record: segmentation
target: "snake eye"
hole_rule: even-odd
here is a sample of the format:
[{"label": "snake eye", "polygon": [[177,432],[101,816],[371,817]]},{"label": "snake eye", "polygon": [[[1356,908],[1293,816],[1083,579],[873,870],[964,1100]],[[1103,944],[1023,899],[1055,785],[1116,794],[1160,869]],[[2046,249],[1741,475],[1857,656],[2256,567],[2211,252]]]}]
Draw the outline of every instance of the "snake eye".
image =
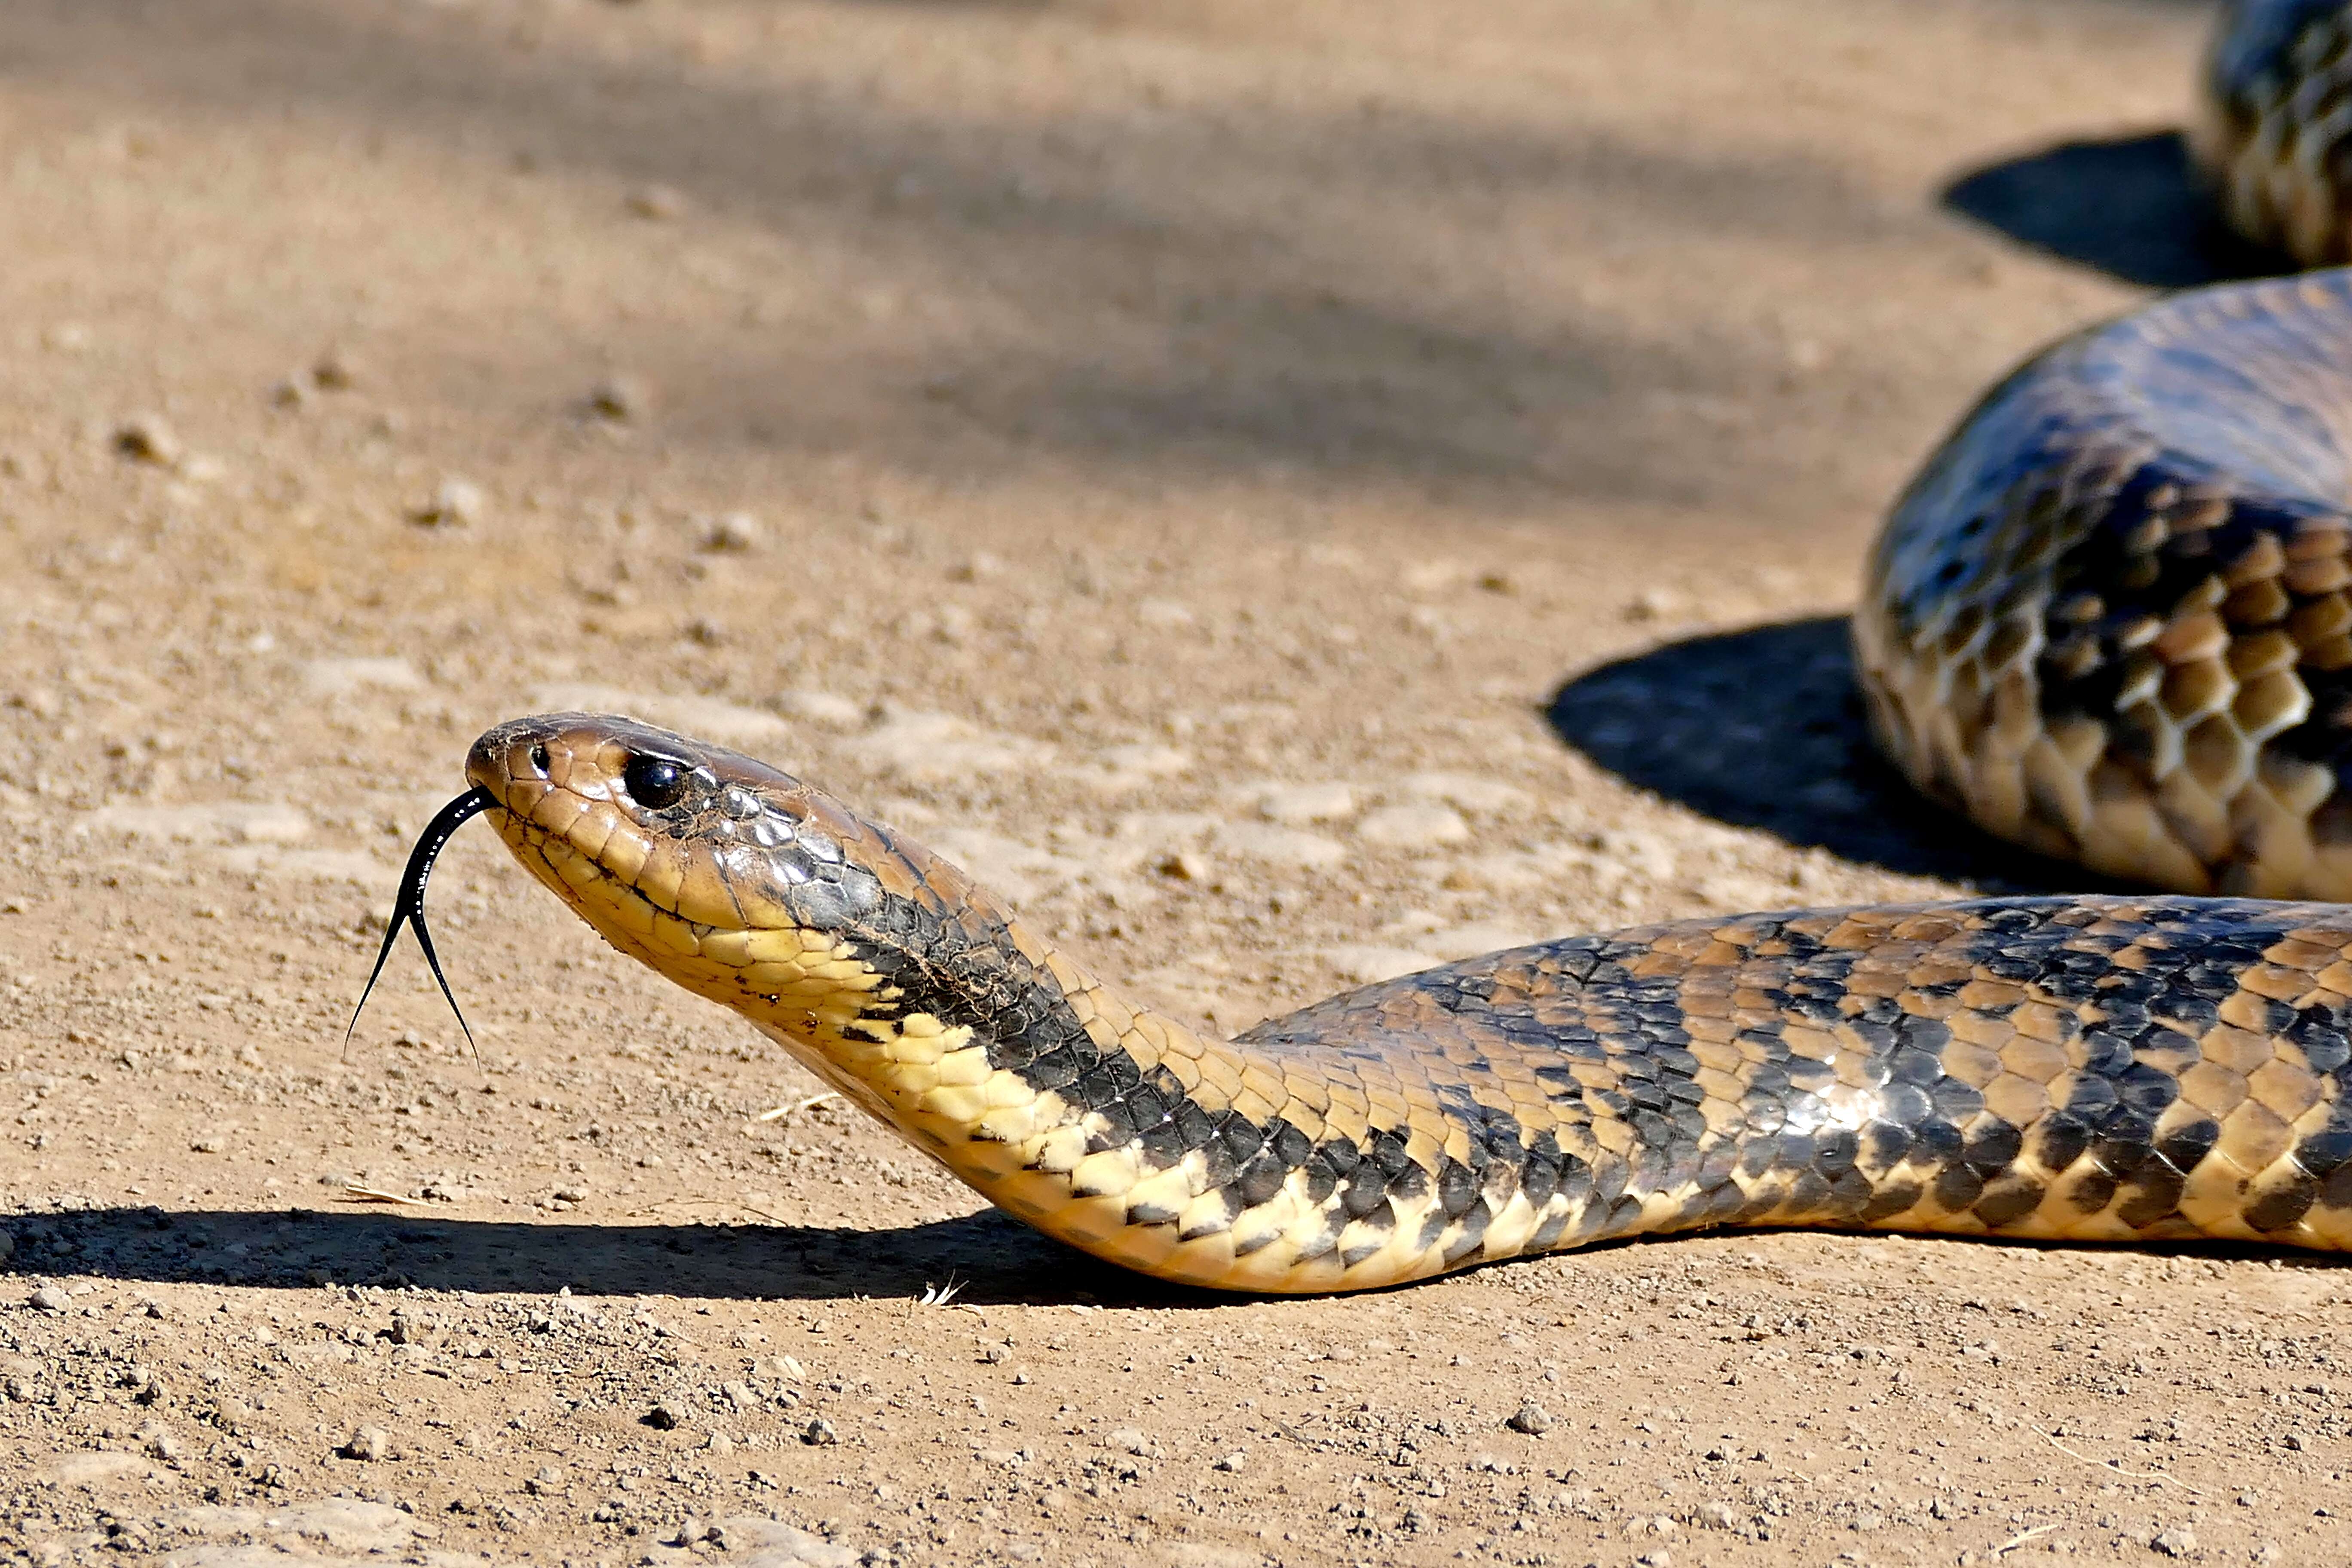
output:
[{"label": "snake eye", "polygon": [[647,809],[661,810],[676,805],[687,793],[688,770],[676,761],[646,753],[634,754],[624,771],[623,781],[632,799]]},{"label": "snake eye", "polygon": [[547,773],[551,765],[550,752],[544,742],[536,742],[530,748],[529,755],[530,765],[543,778]]}]

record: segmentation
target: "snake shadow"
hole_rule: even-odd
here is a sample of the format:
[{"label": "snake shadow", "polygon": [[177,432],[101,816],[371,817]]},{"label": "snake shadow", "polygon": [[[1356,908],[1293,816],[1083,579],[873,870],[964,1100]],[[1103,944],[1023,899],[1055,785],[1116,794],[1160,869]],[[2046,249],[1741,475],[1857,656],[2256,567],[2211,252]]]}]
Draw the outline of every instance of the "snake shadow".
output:
[{"label": "snake shadow", "polygon": [[2081,868],[2032,855],[1986,835],[1916,795],[1870,742],[1855,683],[1845,617],[1820,617],[1696,637],[1601,666],[1568,680],[1549,704],[1548,720],[1561,739],[1620,778],[1725,823],[1764,830],[1797,847],[1819,847],[1844,859],[1973,886],[1988,892],[2084,891],[2109,887]]},{"label": "snake shadow", "polygon": [[1941,193],[1941,205],[2034,250],[2096,270],[2127,283],[2176,289],[2295,270],[2294,264],[2282,254],[2257,246],[2231,232],[2178,131],[2113,139],[2070,142],[1982,167],[1958,177]]},{"label": "snake shadow", "polygon": [[332,1283],[497,1293],[667,1296],[689,1299],[818,1300],[853,1297],[916,1299],[952,1285],[956,1300],[982,1304],[1093,1304],[1173,1307],[1213,1302],[1213,1294],[1151,1280],[1069,1248],[993,1210],[886,1231],[799,1226],[620,1225],[480,1221],[409,1213],[289,1210],[169,1210],[150,1206],[0,1215],[0,1225],[17,1243],[8,1268],[19,1274],[72,1275],[133,1281],[293,1289]]}]

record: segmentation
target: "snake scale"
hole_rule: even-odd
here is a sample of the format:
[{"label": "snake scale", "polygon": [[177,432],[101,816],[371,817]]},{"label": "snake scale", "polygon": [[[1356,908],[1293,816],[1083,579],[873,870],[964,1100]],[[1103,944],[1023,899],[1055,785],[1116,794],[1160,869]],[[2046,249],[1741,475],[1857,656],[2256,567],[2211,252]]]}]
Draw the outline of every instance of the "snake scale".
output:
[{"label": "snake scale", "polygon": [[[813,787],[753,759],[617,717],[556,713],[497,725],[469,752],[469,789],[439,814],[414,852],[384,951],[405,922],[425,941],[422,892],[439,846],[468,816],[488,814],[517,859],[620,951],[750,1020],[822,1079],[1004,1210],[1083,1250],[1171,1282],[1265,1292],[1347,1291],[1609,1238],[1728,1225],[1873,1227],[2095,1242],[2213,1237],[2326,1249],[2352,1247],[2352,274],[2329,273],[2192,292],[2060,342],[2010,375],[1962,421],[1897,503],[1872,555],[1853,634],[1873,732],[1911,780],[2008,840],[2168,891],[1762,913],[1570,937],[1367,986],[1217,1042],[1121,997],[952,866]],[[2342,254],[2337,143],[2352,136],[2345,5],[2240,5],[2215,45],[2201,150],[2237,222],[2315,260]]]}]

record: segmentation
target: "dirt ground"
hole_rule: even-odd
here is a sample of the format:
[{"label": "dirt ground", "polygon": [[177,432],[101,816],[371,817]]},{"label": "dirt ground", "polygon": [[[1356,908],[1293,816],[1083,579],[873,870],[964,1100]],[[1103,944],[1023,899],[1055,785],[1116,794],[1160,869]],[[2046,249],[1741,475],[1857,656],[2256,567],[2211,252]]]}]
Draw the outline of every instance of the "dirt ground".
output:
[{"label": "dirt ground", "polygon": [[2162,0],[6,0],[0,35],[0,1066],[9,1077],[0,1167],[0,1544],[26,1561],[1091,1565],[2010,1563],[2045,1560],[2340,1564],[2352,1552],[2352,1281],[2330,1260],[2215,1249],[2092,1252],[1806,1234],[1728,1234],[1517,1263],[1366,1299],[1256,1301],[1171,1292],[1062,1251],[981,1207],[733,1022],[610,955],[475,830],[459,835],[434,887],[440,943],[481,1046],[472,1059],[410,948],[342,1047],[403,853],[488,722],[551,706],[616,707],[764,753],[936,843],[1145,998],[1228,1029],[1360,981],[1518,940],[1696,912],[2069,884],[1916,807],[1859,753],[1841,637],[1862,551],[1893,489],[1990,376],[2049,335],[2243,260],[2199,232],[2176,142],[2207,9]]}]

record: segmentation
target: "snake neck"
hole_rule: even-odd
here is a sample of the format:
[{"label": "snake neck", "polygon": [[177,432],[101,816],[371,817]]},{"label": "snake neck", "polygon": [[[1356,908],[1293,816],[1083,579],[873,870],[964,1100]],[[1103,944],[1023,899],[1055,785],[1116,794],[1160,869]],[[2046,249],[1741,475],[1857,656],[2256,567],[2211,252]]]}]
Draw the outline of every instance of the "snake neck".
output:
[{"label": "snake neck", "polygon": [[[1119,1225],[1138,1211],[1174,1221],[1194,1194],[1181,1166],[1203,1139],[1197,1065],[1213,1048],[1182,1026],[1126,1001],[1081,966],[1021,926],[991,897],[935,862],[914,887],[887,890],[869,914],[841,932],[789,931],[705,938],[700,946],[725,972],[701,989],[746,1016],[829,1084],[991,1200],[1084,1246],[1090,1237],[1072,1233],[1072,1195],[1117,1196]],[[675,959],[660,966],[678,978]],[[1155,1180],[1169,1190],[1155,1201]]]},{"label": "snake neck", "polygon": [[1007,909],[952,866],[869,826],[856,916],[824,927],[782,919],[746,929],[714,928],[678,914],[604,871],[564,839],[506,812],[497,823],[512,851],[620,952],[756,1024],[823,1079],[993,1199],[1024,1213],[1019,1198],[998,1190],[1006,1174],[1025,1168],[1068,1177],[1087,1164],[1087,1184],[1130,1186],[1179,1162],[1203,1134],[1189,1095],[1212,1048],[1183,1026],[1129,1003],[1015,921]]}]

